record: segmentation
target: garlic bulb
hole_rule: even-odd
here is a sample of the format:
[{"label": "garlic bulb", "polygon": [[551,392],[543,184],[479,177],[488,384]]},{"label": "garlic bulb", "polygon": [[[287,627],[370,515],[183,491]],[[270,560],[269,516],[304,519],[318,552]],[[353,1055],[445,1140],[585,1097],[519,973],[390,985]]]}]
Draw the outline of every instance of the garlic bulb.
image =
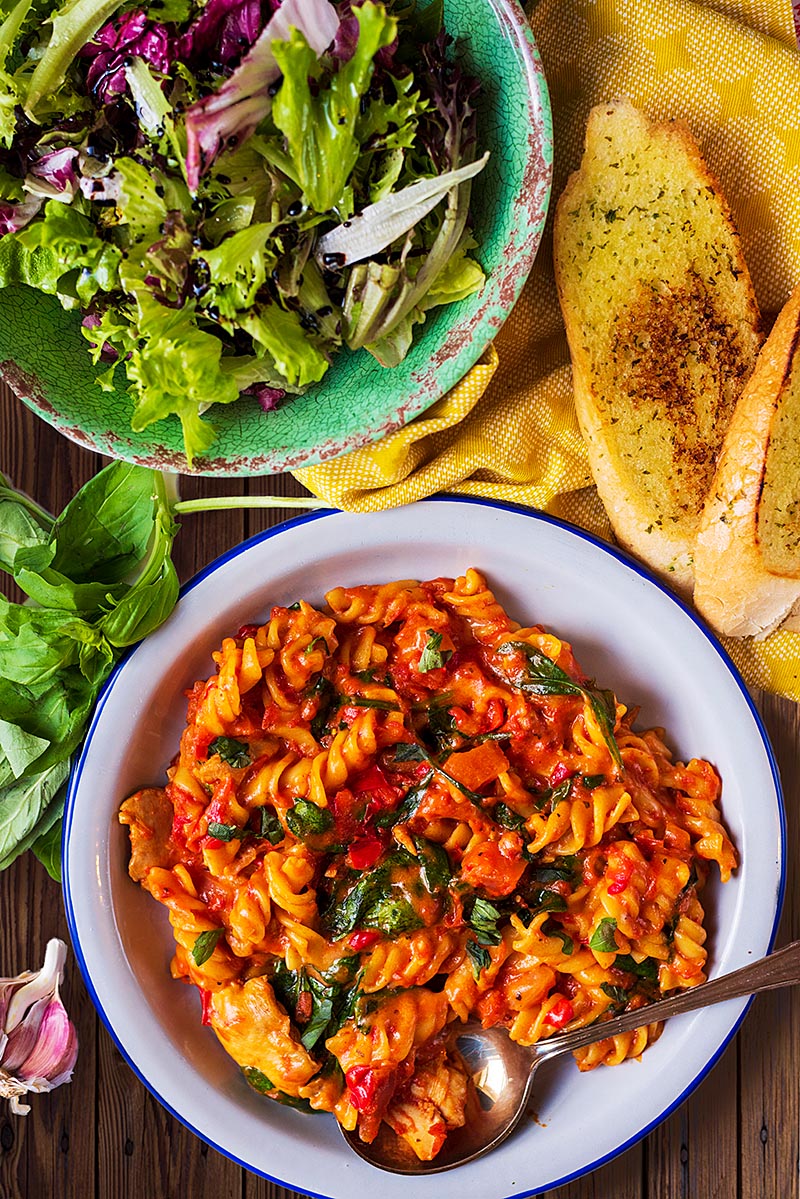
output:
[{"label": "garlic bulb", "polygon": [[30,1106],[20,1102],[20,1097],[30,1092],[46,1092],[71,1079],[78,1051],[77,1035],[58,994],[67,953],[65,944],[59,938],[48,941],[43,968],[37,973],[27,971],[14,978],[0,979],[0,1095],[9,1099],[11,1113],[23,1115],[30,1111]]}]

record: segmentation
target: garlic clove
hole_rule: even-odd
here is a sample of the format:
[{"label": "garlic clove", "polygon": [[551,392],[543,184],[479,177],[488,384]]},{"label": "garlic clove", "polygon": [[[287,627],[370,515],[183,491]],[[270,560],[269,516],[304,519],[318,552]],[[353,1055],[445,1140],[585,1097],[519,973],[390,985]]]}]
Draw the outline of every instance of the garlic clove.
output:
[{"label": "garlic clove", "polygon": [[53,939],[48,944],[42,969],[36,973],[26,972],[15,979],[0,979],[0,1095],[10,1099],[10,1109],[13,1114],[27,1114],[31,1108],[19,1100],[28,1092],[46,1092],[71,1079],[78,1052],[77,1035],[59,995],[67,947],[59,940]]},{"label": "garlic clove", "polygon": [[29,1055],[16,1071],[17,1077],[26,1082],[51,1082],[59,1073],[63,1073],[71,1052],[70,1037],[71,1031],[75,1052],[77,1048],[76,1039],[66,1011],[60,1000],[56,997],[49,1002],[44,1013],[38,1037]]},{"label": "garlic clove", "polygon": [[28,1008],[39,999],[52,996],[63,974],[63,969],[66,958],[66,945],[58,939],[53,938],[48,943],[42,969],[14,993],[9,1003],[3,1029],[8,1034],[22,1021]]},{"label": "garlic clove", "polygon": [[23,1021],[8,1034],[6,1047],[0,1059],[3,1069],[14,1074],[34,1050],[46,1010],[51,1000],[47,995],[34,1003],[28,1010]]}]

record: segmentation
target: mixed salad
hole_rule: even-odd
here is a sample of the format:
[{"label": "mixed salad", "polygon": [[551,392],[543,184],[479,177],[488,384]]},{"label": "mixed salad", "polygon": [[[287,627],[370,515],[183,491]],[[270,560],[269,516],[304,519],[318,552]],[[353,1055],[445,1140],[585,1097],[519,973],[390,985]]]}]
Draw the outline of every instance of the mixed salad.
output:
[{"label": "mixed salad", "polygon": [[483,285],[468,224],[470,182],[487,158],[478,156],[474,103],[477,85],[460,67],[443,25],[440,0],[418,9],[415,0],[282,0],[66,0],[1,0],[0,7],[0,286],[23,282],[82,312],[83,333],[95,361],[108,364],[97,380],[104,389],[123,371],[134,402],[133,427],[137,431],[173,413],[181,420],[188,463],[214,442],[213,425],[201,415],[208,406],[254,393],[265,410],[321,380],[339,348],[367,349],[389,368],[403,359],[428,308],[463,298]]}]

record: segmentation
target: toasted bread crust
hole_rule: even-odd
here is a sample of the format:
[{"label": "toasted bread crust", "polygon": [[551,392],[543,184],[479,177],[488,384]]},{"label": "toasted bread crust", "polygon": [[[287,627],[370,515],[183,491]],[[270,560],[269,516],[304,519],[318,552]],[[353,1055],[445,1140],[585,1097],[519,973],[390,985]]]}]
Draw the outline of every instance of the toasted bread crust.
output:
[{"label": "toasted bread crust", "polygon": [[759,544],[758,524],[765,467],[776,416],[792,367],[800,355],[800,287],[797,288],[782,310],[761,353],[754,373],[743,392],[726,435],[716,472],[703,512],[696,544],[694,601],[697,608],[721,634],[733,636],[764,636],[782,623],[800,598],[800,578],[778,575],[767,570]]},{"label": "toasted bread crust", "polygon": [[595,482],[619,541],[683,591],[691,590],[693,550],[700,513],[724,434],[744,382],[753,369],[760,340],[760,323],[753,289],[729,211],[689,131],[682,123],[655,124],[625,101],[595,107],[587,124],[586,147],[580,170],[571,177],[557,207],[554,235],[556,279],[571,352],[576,407]]}]

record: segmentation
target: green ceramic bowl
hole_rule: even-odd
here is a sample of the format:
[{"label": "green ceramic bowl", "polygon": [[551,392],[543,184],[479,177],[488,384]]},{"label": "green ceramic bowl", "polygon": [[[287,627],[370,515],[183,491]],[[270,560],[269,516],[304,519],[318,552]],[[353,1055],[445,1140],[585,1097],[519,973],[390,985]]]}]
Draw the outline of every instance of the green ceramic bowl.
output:
[{"label": "green ceramic bowl", "polygon": [[[469,70],[480,79],[479,146],[492,152],[490,160],[473,185],[471,210],[478,257],[488,277],[480,293],[431,313],[405,360],[397,368],[385,369],[365,351],[342,351],[321,383],[268,415],[249,397],[210,410],[218,436],[207,456],[195,459],[194,473],[232,476],[270,474],[326,460],[374,441],[421,413],[460,380],[490,343],[514,304],[533,263],[543,230],[549,197],[552,162],[552,131],[548,95],[539,55],[518,0],[445,0],[445,26],[462,45]],[[63,311],[56,299],[22,286],[0,290],[0,370],[16,394],[31,408],[67,436],[103,454],[163,469],[187,472],[179,420],[172,416],[137,434],[130,430],[132,403],[124,387],[109,393],[99,389],[80,329],[80,314]]]}]

